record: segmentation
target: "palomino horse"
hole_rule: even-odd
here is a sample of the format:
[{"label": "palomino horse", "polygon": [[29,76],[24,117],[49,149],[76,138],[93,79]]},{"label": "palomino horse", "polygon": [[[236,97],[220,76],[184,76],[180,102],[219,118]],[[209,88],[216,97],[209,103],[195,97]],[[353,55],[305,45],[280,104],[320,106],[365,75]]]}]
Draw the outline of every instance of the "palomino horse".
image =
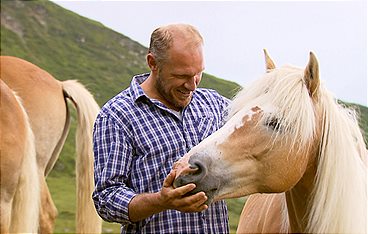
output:
[{"label": "palomino horse", "polygon": [[[178,186],[189,183],[196,183],[196,191],[204,191],[208,197],[208,201],[244,196],[257,193],[267,193],[250,196],[241,215],[249,220],[241,221],[238,229],[239,233],[255,232],[340,233],[367,233],[367,151],[354,112],[339,105],[329,92],[320,84],[318,63],[314,53],[310,54],[309,63],[305,69],[288,66],[277,68],[266,53],[267,73],[253,84],[241,91],[233,101],[230,107],[228,120],[224,126],[188,152],[174,167],[177,177],[173,185]],[[269,214],[273,217],[264,217]]]},{"label": "palomino horse", "polygon": [[[1,191],[0,214],[1,233],[37,232],[38,226],[38,217],[40,201],[40,193],[38,176],[37,171],[36,152],[34,146],[34,139],[27,115],[19,99],[4,82],[0,80],[1,103],[0,108],[1,112],[0,119],[1,128],[0,129],[1,144],[0,167],[1,171],[0,176]],[[27,191],[26,193],[21,191]]]},{"label": "palomino horse", "polygon": [[[8,185],[14,186],[22,182],[15,176],[6,176],[6,171],[18,171],[21,164],[22,158],[31,160],[32,152],[24,153],[26,133],[26,129],[29,135],[28,140],[32,142],[32,132],[34,136],[33,143],[27,144],[33,147],[36,154],[38,180],[31,180],[36,190],[39,181],[40,196],[39,229],[40,233],[52,233],[57,212],[48,189],[45,178],[54,166],[65,141],[70,126],[70,116],[67,103],[67,99],[71,100],[77,110],[78,120],[78,126],[76,135],[77,157],[76,161],[77,181],[77,233],[96,233],[101,232],[101,220],[96,213],[91,196],[93,188],[93,160],[92,141],[91,137],[94,119],[97,115],[99,108],[91,94],[77,81],[59,81],[55,79],[48,73],[33,64],[18,58],[6,56],[1,56],[1,74],[2,86],[8,86],[21,100],[26,114],[21,115],[14,112],[15,118],[23,118],[23,124],[18,123],[19,129],[12,130],[11,124],[16,124],[11,121],[4,122],[4,113],[11,115],[6,110],[5,102],[2,102],[1,151],[1,191],[6,190]],[[23,212],[9,211],[3,213],[2,208],[1,219],[1,226],[8,225],[9,215],[18,216]],[[1,196],[1,207],[7,203]],[[21,192],[29,194],[31,190],[22,189]],[[27,115],[32,131],[28,128]],[[38,208],[33,207],[33,213],[37,212]],[[33,232],[33,228],[22,232]],[[32,203],[38,204],[36,197]],[[16,159],[20,162],[12,162]],[[9,139],[12,135],[13,139]]]}]

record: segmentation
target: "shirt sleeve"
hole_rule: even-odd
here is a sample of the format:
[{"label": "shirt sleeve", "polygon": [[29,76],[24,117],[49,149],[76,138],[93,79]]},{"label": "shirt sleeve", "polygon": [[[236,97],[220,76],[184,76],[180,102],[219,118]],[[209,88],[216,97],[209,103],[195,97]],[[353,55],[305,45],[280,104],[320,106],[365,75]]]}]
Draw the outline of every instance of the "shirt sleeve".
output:
[{"label": "shirt sleeve", "polygon": [[94,163],[94,167],[95,189],[92,196],[98,214],[105,220],[110,222],[131,223],[128,214],[128,206],[130,202],[136,194],[132,189],[127,186],[127,179],[129,174],[132,161],[133,153],[131,141],[128,134],[123,126],[119,126],[117,122],[111,116],[107,116],[100,113],[96,120],[93,133]]}]

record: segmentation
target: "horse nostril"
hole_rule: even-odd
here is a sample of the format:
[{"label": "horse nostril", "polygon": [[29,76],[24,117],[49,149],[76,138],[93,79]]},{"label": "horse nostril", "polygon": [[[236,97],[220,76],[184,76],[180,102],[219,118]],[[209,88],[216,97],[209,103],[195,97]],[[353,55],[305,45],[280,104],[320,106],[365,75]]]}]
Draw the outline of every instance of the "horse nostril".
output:
[{"label": "horse nostril", "polygon": [[[189,170],[187,170],[185,174],[180,175],[175,179],[174,183],[174,187],[178,187],[186,185],[192,183],[197,184],[195,185],[201,184],[203,178],[205,178],[207,174],[207,169],[205,165],[201,162],[197,161],[192,161],[194,162],[189,162]],[[194,190],[189,192],[188,195],[194,194],[202,190],[198,187],[194,189]]]},{"label": "horse nostril", "polygon": [[193,172],[191,174],[191,179],[192,179],[194,183],[199,181],[203,179],[202,178],[206,176],[207,172],[207,168],[204,166],[202,162],[196,161],[194,162],[190,162],[190,169],[193,169]]},{"label": "horse nostril", "polygon": [[190,168],[192,172],[191,174],[197,174],[201,173],[202,169],[202,167],[200,163],[196,163],[194,164],[190,164],[189,167]]},{"label": "horse nostril", "polygon": [[187,168],[181,171],[177,178],[174,181],[173,186],[176,187],[180,187],[186,185],[190,183],[193,183],[197,185],[201,183],[202,179],[206,177],[208,170],[205,163],[196,159],[194,160],[189,160],[188,164],[189,164]]}]

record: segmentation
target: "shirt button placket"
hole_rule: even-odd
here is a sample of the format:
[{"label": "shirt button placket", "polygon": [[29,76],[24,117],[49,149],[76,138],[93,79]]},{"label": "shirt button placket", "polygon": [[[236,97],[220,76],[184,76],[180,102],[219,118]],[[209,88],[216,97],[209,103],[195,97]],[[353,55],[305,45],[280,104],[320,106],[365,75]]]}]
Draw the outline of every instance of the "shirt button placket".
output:
[{"label": "shirt button placket", "polygon": [[207,222],[206,217],[207,216],[203,213],[200,214],[201,218],[202,222],[203,222],[203,226],[204,228],[203,233],[208,233]]},{"label": "shirt button placket", "polygon": [[187,150],[188,151],[195,146],[192,144],[192,140],[189,132],[185,126],[185,125],[183,126],[184,138],[186,142]]}]

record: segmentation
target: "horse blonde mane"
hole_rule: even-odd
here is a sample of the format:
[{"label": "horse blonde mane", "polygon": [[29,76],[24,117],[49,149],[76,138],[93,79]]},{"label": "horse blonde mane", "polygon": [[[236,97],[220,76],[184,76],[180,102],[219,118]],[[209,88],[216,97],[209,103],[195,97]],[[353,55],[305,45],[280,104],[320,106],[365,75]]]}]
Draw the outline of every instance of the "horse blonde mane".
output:
[{"label": "horse blonde mane", "polygon": [[[249,109],[257,105],[264,111],[264,115],[260,121],[264,123],[269,118],[277,118],[280,131],[275,131],[274,138],[290,136],[284,140],[290,140],[291,147],[305,152],[317,141],[319,145],[318,166],[312,198],[309,202],[309,210],[308,223],[306,232],[311,233],[367,233],[367,167],[365,163],[367,159],[367,150],[357,121],[354,112],[339,105],[329,92],[320,84],[317,101],[313,101],[303,79],[304,75],[304,69],[289,66],[285,66],[266,74],[237,94],[229,108],[229,119],[244,108]],[[317,139],[317,128],[322,128],[321,139]]]},{"label": "horse blonde mane", "polygon": [[366,233],[367,231],[367,151],[354,111],[339,105],[329,92],[322,87],[320,93],[321,95],[319,105],[323,112],[322,121],[322,136],[320,142],[318,165],[313,197],[311,202],[308,226],[308,232],[315,233]]}]

